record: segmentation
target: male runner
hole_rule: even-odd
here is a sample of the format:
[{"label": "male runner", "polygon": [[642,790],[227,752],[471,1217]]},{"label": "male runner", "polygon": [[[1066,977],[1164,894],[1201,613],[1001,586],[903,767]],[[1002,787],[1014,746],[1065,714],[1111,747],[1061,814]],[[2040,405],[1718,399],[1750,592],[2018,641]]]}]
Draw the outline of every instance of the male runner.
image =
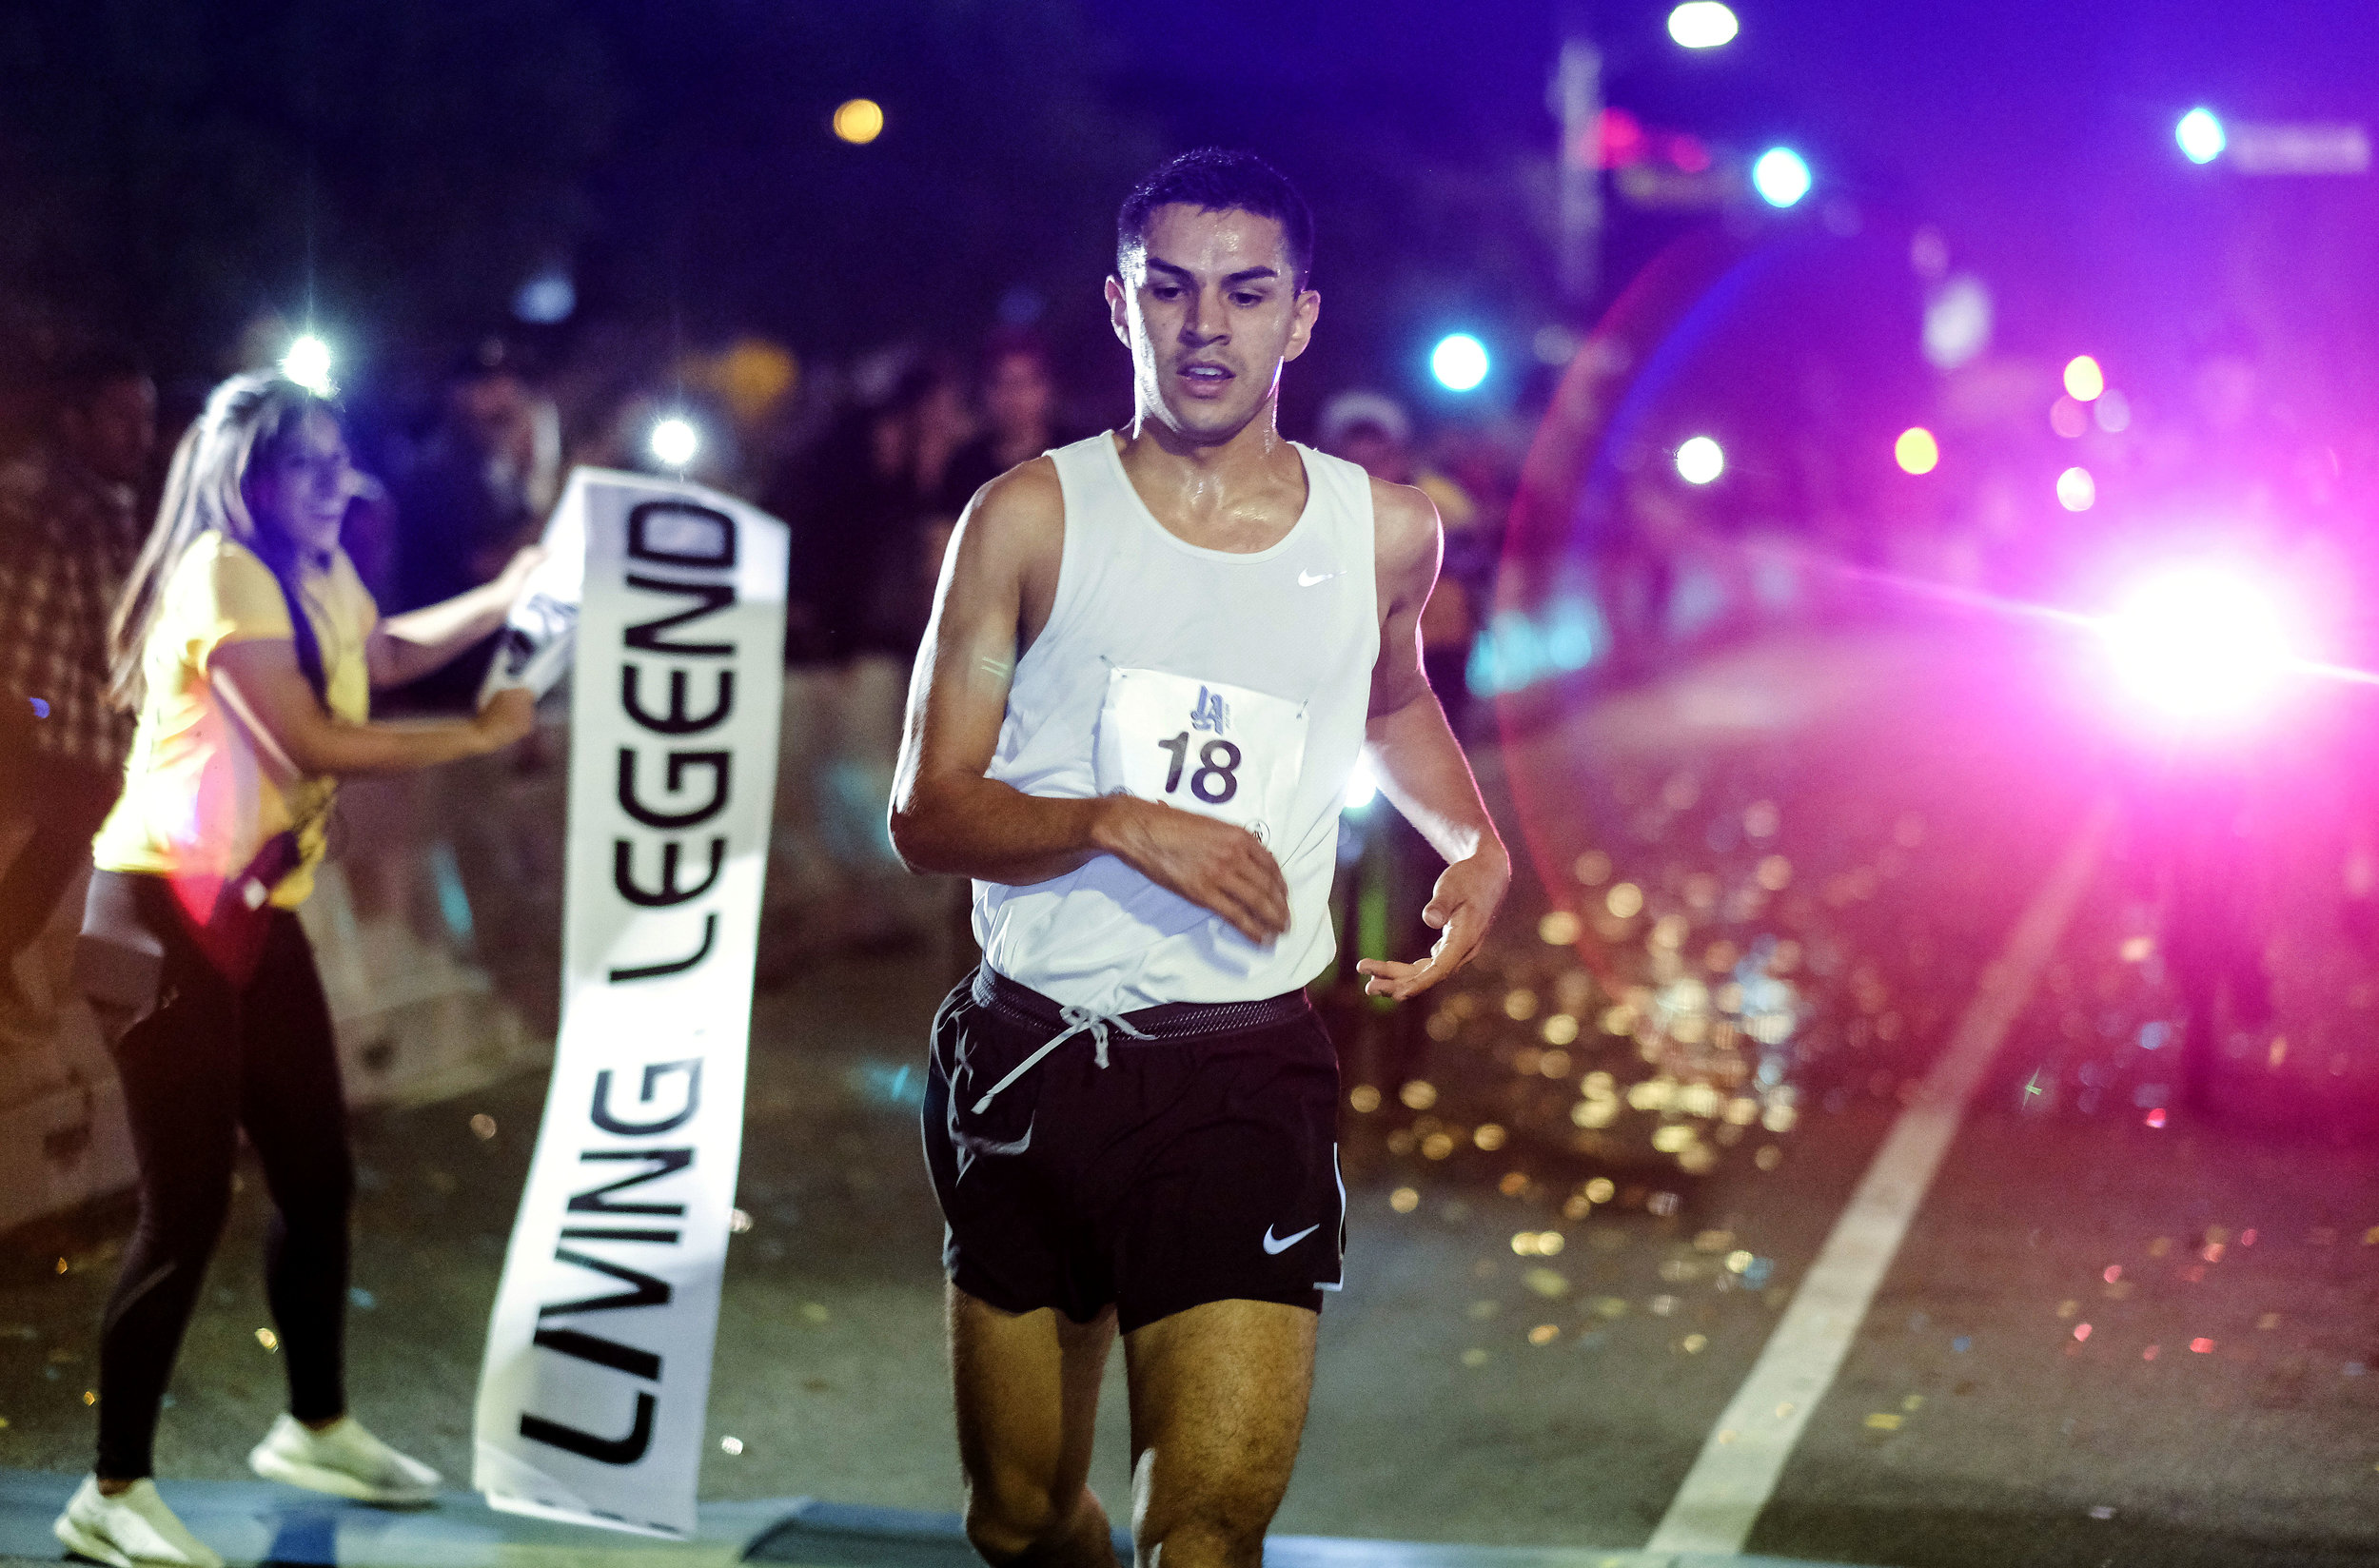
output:
[{"label": "male runner", "polygon": [[971,875],[984,964],[936,1018],[924,1124],[929,1163],[947,1222],[950,1333],[970,1539],[993,1564],[1113,1564],[1107,1515],[1086,1485],[1099,1378],[1119,1326],[1130,1376],[1134,1538],[1144,1565],[1253,1564],[1288,1480],[1307,1405],[1321,1292],[1339,1287],[1345,1196],[1335,1169],[1336,1058],[1300,990],[1333,956],[1327,900],[1344,786],[1366,754],[1390,798],[1449,862],[1424,918],[1442,934],[1425,962],[1363,964],[1372,994],[1416,996],[1471,957],[1507,887],[1510,863],[1421,669],[1416,625],[1440,560],[1439,520],[1424,495],[1281,439],[1275,421],[1280,367],[1306,348],[1317,316],[1308,210],[1288,181],[1256,157],[1209,149],[1181,155],[1149,176],[1125,201],[1107,301],[1136,372],[1133,424],[1026,462],[982,488],[959,522],[916,673],[891,819],[895,845],[913,869]]}]

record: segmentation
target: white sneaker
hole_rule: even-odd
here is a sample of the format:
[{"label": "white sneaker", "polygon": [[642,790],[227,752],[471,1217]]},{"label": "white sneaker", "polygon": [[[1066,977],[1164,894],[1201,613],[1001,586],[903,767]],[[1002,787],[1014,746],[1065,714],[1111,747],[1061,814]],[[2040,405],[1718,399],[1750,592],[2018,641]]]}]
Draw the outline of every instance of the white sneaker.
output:
[{"label": "white sneaker", "polygon": [[265,1479],[370,1503],[385,1505],[419,1505],[435,1501],[440,1473],[386,1445],[350,1415],[317,1433],[284,1411],[265,1439],[248,1456],[252,1470]]},{"label": "white sneaker", "polygon": [[176,1568],[224,1568],[224,1558],[191,1534],[167,1506],[150,1479],[138,1480],[127,1491],[112,1497],[101,1495],[95,1476],[87,1476],[53,1525],[53,1535],[71,1552],[115,1568],[152,1568],[156,1564]]}]

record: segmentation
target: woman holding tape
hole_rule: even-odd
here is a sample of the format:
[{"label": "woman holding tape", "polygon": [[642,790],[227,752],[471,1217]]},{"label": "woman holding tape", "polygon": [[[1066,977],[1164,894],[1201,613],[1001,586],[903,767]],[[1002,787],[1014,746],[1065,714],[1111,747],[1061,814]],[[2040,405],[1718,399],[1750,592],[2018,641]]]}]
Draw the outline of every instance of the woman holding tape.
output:
[{"label": "woman holding tape", "polygon": [[330,1016],[296,909],[310,892],[339,776],[403,772],[495,751],[525,735],[535,719],[527,692],[502,691],[470,719],[401,726],[368,722],[369,693],[436,669],[498,627],[536,556],[526,551],[494,584],[383,622],[339,542],[340,526],[359,489],[333,404],[280,376],[244,375],[220,384],[176,452],[157,520],[118,608],[113,628],[116,696],[139,717],[123,795],[100,832],[76,973],[100,1017],[119,1068],[139,1169],[140,1215],[102,1323],[97,1464],[54,1525],[66,1546],[106,1563],[219,1566],[222,1560],[173,1516],[148,1478],[162,1396],[226,1210],[239,1132],[256,1148],[275,1207],[265,1256],[267,1291],[290,1385],[290,1405],[249,1459],[265,1477],[376,1503],[423,1502],[434,1495],[437,1473],[382,1443],[347,1413],[342,1380],[352,1172]]}]

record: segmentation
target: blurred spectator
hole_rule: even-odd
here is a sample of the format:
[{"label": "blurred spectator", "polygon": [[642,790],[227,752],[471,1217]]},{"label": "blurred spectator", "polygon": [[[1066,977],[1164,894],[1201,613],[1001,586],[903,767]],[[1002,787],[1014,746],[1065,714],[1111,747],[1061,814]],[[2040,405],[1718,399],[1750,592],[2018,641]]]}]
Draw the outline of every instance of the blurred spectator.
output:
[{"label": "blurred spectator", "polygon": [[959,380],[931,361],[902,373],[883,401],[847,415],[822,442],[806,481],[767,502],[793,529],[785,690],[772,892],[803,915],[779,927],[797,946],[878,946],[916,940],[935,929],[931,883],[907,877],[892,850],[885,823],[907,677],[927,620],[938,557],[933,546],[955,514],[942,510],[954,459],[973,432]]},{"label": "blurred spectator", "polygon": [[1478,606],[1486,603],[1494,563],[1495,541],[1469,493],[1450,478],[1417,464],[1411,451],[1411,422],[1403,406],[1381,394],[1349,390],[1331,399],[1322,411],[1318,441],[1324,450],[1360,465],[1375,480],[1419,487],[1436,505],[1445,533],[1445,559],[1436,587],[1420,619],[1425,671],[1457,734],[1463,733],[1468,707],[1467,664],[1479,625]]},{"label": "blurred spectator", "polygon": [[[562,475],[560,421],[554,403],[531,383],[512,348],[500,338],[489,338],[458,363],[449,382],[440,421],[402,470],[395,484],[397,544],[391,614],[437,603],[495,578],[520,547],[534,540],[558,494]],[[484,646],[389,696],[395,706],[468,710],[474,705],[488,656]]]},{"label": "blurred spectator", "polygon": [[18,1014],[32,1010],[17,960],[44,928],[71,880],[90,863],[90,839],[119,794],[133,721],[110,701],[108,623],[146,536],[140,506],[156,438],[156,388],[139,363],[117,351],[96,351],[64,364],[55,380],[52,418],[45,446],[0,472],[0,693],[8,721],[0,726],[0,772],[14,816],[30,819],[31,833],[0,876],[0,1005]]},{"label": "blurred spectator", "polygon": [[1058,431],[1056,421],[1060,399],[1051,357],[1038,339],[1015,332],[994,336],[985,356],[980,391],[981,432],[953,456],[942,488],[944,508],[954,515],[991,479],[1075,438]]}]

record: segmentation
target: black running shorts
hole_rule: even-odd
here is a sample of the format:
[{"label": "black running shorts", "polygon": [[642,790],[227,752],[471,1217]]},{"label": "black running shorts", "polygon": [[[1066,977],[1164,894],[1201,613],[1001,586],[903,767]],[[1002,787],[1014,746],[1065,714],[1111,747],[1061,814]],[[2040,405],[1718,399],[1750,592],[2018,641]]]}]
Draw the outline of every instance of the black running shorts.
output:
[{"label": "black running shorts", "polygon": [[1085,1323],[1113,1303],[1125,1333],[1192,1306],[1228,1299],[1277,1302],[1314,1310],[1340,1284],[1346,1203],[1336,1159],[1337,1068],[1334,1051],[1302,991],[1246,1004],[1168,1004],[1098,1023],[983,968],[947,997],[935,1020],[922,1122],[927,1160],[946,1224],[945,1272],[960,1290],[1011,1314],[1052,1307]]}]

